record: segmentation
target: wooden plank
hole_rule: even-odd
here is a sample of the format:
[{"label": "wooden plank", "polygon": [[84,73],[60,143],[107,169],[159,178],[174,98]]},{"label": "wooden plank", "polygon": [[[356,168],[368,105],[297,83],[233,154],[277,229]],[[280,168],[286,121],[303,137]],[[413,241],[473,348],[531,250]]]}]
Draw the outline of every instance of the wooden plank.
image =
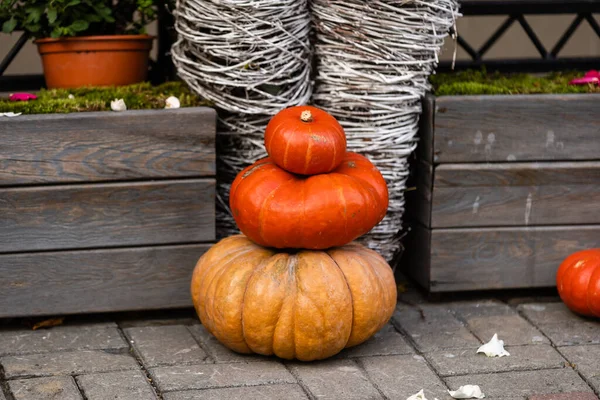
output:
[{"label": "wooden plank", "polygon": [[411,175],[407,183],[407,190],[405,193],[406,209],[405,207],[404,219],[408,221],[417,221],[427,227],[431,226],[432,199],[433,181],[433,166],[424,160],[416,160],[411,163]]},{"label": "wooden plank", "polygon": [[409,231],[402,241],[404,248],[404,252],[397,266],[397,270],[409,276],[424,288],[429,289],[430,283],[431,261],[431,230],[418,224],[411,224]]},{"label": "wooden plank", "polygon": [[28,115],[2,121],[0,132],[0,186],[44,183],[110,181],[149,178],[215,176],[215,151],[216,114],[212,108],[200,107],[171,110],[134,110],[121,113],[107,112],[37,115]]},{"label": "wooden plank", "polygon": [[436,114],[436,98],[432,94],[427,93],[422,100],[422,111],[419,120],[419,125],[418,138],[419,140],[416,151],[418,158],[432,164],[434,159],[434,121]]},{"label": "wooden plank", "polygon": [[428,93],[422,100],[422,112],[420,116],[418,136],[419,141],[415,152],[409,158],[409,176],[407,180],[407,190],[405,193],[406,209],[404,218],[408,221],[418,221],[426,226],[430,226],[432,197],[431,197],[433,182],[433,168],[432,164],[433,156],[433,123],[435,104],[435,96]]},{"label": "wooden plank", "polygon": [[555,286],[555,274],[561,262],[571,253],[582,249],[600,246],[600,225],[584,225],[578,226],[529,227],[509,228],[432,229],[431,234],[431,292],[548,287]]},{"label": "wooden plank", "polygon": [[596,118],[600,95],[596,94],[569,94],[565,95],[448,96],[443,96],[436,99],[434,158],[435,163],[462,162],[558,160],[600,160],[600,119]]},{"label": "wooden plank", "polygon": [[181,243],[201,241],[211,241],[215,239],[215,179],[191,179],[155,182],[67,185],[0,189],[0,252],[18,252],[22,251],[105,247]]},{"label": "wooden plank", "polygon": [[192,306],[189,288],[193,269],[197,260],[209,248],[207,244],[133,248],[31,253],[0,255],[0,317],[11,317],[119,311],[162,309]]},{"label": "wooden plank", "polygon": [[435,187],[464,187],[487,186],[530,186],[563,185],[600,184],[600,161],[579,161],[577,162],[538,162],[516,163],[442,164],[435,167]]},{"label": "wooden plank", "polygon": [[598,212],[600,201],[600,162],[556,163],[476,164],[444,164],[437,167],[435,171],[431,225],[435,228],[490,226],[513,226],[573,224],[593,224],[600,223],[600,216]]}]

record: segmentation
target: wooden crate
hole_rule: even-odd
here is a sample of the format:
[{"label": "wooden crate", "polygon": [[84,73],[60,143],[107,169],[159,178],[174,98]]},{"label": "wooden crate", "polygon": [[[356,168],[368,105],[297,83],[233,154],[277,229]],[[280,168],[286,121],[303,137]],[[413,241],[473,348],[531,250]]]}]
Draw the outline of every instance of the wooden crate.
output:
[{"label": "wooden crate", "polygon": [[215,151],[216,115],[213,109],[200,107],[171,110],[154,110],[20,116],[16,118],[0,121],[0,317],[135,310],[190,306],[189,283],[195,262],[215,239]]},{"label": "wooden crate", "polygon": [[438,292],[518,288],[551,287],[555,285],[555,273],[561,261],[569,254],[580,249],[600,246],[600,121],[598,114],[599,94],[577,95],[465,96],[426,97],[421,122],[419,146],[414,159],[408,186],[416,189],[407,192],[407,207],[405,216],[410,230],[405,242],[406,249],[401,268],[431,292]]}]

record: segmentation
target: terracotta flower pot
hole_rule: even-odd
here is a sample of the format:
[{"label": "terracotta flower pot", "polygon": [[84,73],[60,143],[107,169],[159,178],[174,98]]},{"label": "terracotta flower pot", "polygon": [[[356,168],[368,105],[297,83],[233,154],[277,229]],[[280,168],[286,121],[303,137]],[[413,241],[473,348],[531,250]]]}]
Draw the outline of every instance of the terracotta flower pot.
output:
[{"label": "terracotta flower pot", "polygon": [[53,39],[49,38],[40,39],[35,41],[42,60],[47,88],[68,88],[86,86],[118,86],[136,83],[144,81],[147,76],[149,55],[154,37],[147,35],[108,35],[106,36],[95,36],[64,38]]}]

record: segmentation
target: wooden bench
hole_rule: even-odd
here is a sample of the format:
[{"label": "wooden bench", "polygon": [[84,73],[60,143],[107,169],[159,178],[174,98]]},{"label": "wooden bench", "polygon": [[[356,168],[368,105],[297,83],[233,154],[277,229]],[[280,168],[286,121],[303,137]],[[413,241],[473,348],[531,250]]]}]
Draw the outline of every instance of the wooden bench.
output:
[{"label": "wooden bench", "polygon": [[464,96],[427,97],[424,102],[419,144],[408,185],[416,190],[407,191],[407,207],[405,216],[410,231],[405,241],[406,251],[401,263],[405,271],[431,292],[544,287],[554,287],[556,270],[563,259],[576,250],[600,246],[600,121],[598,114],[600,94],[576,95]]},{"label": "wooden bench", "polygon": [[0,317],[154,309],[190,306],[189,283],[195,262],[215,239],[215,152],[216,114],[211,108],[183,108],[175,110],[153,110],[19,116],[0,120]]}]

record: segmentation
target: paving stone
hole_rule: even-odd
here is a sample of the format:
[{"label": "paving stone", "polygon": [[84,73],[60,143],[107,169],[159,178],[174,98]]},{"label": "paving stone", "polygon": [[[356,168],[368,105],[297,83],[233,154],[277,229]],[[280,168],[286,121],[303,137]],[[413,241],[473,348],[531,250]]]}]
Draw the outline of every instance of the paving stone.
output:
[{"label": "paving stone", "polygon": [[9,386],[15,400],[82,400],[82,397],[72,377],[54,377],[26,379],[10,381]]},{"label": "paving stone", "polygon": [[297,363],[288,364],[299,380],[302,381],[315,398],[320,399],[346,399],[350,400],[375,399],[382,399],[382,397],[356,362],[349,360],[329,360],[321,362],[305,364]]},{"label": "paving stone", "polygon": [[567,393],[561,393],[538,395],[533,395],[527,398],[529,400],[598,400],[598,398],[595,394],[588,392],[571,392]]},{"label": "paving stone", "polygon": [[538,326],[550,339],[556,346],[582,345],[585,344],[600,344],[600,322],[586,321],[581,321],[542,324]]},{"label": "paving stone", "polygon": [[128,348],[127,344],[114,324],[88,324],[75,326],[61,326],[33,331],[21,329],[15,330],[0,330],[0,355],[31,354],[66,350],[89,349],[113,349]]},{"label": "paving stone", "polygon": [[522,304],[529,303],[541,303],[560,302],[561,300],[558,295],[539,295],[535,296],[528,296],[510,297],[506,299],[506,303],[514,307]]},{"label": "paving stone", "polygon": [[600,344],[600,321],[590,319],[582,317],[572,312],[562,303],[533,303],[520,305],[518,309],[532,321],[555,345],[559,346],[589,344]]},{"label": "paving stone", "polygon": [[9,356],[0,358],[0,364],[4,367],[5,375],[8,379],[17,377],[32,376],[67,375],[133,369],[138,369],[139,367],[135,359],[128,354],[117,354],[94,350],[81,350],[77,351],[37,354],[18,356]]},{"label": "paving stone", "polygon": [[211,364],[152,368],[150,372],[154,381],[162,391],[175,391],[210,388],[259,385],[281,383],[296,383],[295,379],[282,364],[272,361],[263,362],[220,364]]},{"label": "paving stone", "polygon": [[180,392],[171,392],[167,393],[163,396],[165,400],[195,400],[199,399],[208,400],[269,400],[273,399],[298,400],[304,400],[308,398],[299,385],[295,384],[276,384],[278,385],[256,386],[230,388],[195,390]]},{"label": "paving stone", "polygon": [[0,400],[6,400],[6,397],[5,397],[1,387],[0,388]]},{"label": "paving stone", "polygon": [[504,340],[505,345],[523,345],[530,344],[549,343],[548,339],[536,328],[521,316],[514,310],[505,304],[494,302],[470,302],[453,306],[453,308],[459,317],[465,321],[468,327],[477,337],[484,342],[489,341],[496,332],[500,339]]},{"label": "paving stone", "polygon": [[592,346],[578,346],[560,347],[559,350],[574,366],[588,382],[597,392],[600,392],[600,345],[594,345]]},{"label": "paving stone", "polygon": [[156,399],[154,392],[147,379],[140,370],[132,370],[130,371],[124,371],[81,375],[76,378],[79,385],[85,395],[87,400],[149,400]]},{"label": "paving stone", "polygon": [[131,343],[140,356],[145,366],[150,367],[165,365],[200,363],[204,362],[208,357],[206,353],[200,347],[185,325],[171,325],[169,326],[153,326],[128,328],[124,330]]},{"label": "paving stone", "polygon": [[428,366],[423,357],[416,355],[401,355],[397,356],[393,356],[371,357],[360,359],[360,363],[364,366],[368,376],[371,380],[388,399],[405,399],[423,389],[428,399],[438,398],[440,400],[450,399],[444,385],[441,381]]},{"label": "paving stone", "polygon": [[467,329],[450,311],[446,305],[432,305],[422,304],[419,309],[403,305],[399,305],[394,313],[393,320],[394,325],[403,330],[409,335],[419,349],[424,352],[432,351],[440,349],[453,348],[464,348],[469,347],[478,346],[482,343],[474,336]]},{"label": "paving stone", "polygon": [[397,332],[393,325],[387,324],[371,338],[360,345],[342,350],[335,358],[361,357],[366,356],[389,355],[393,355],[410,354],[415,353],[413,349],[407,342],[402,335]]},{"label": "paving stone", "polygon": [[521,312],[536,325],[549,323],[566,322],[575,322],[582,319],[582,318],[572,312],[561,302],[556,302],[554,303],[529,303],[520,305],[516,308]]},{"label": "paving stone", "polygon": [[532,371],[508,372],[489,374],[477,374],[444,378],[451,390],[457,390],[460,386],[468,384],[479,385],[487,399],[493,399],[511,397],[524,397],[535,394],[542,394],[566,392],[591,392],[591,390],[575,371],[570,368],[565,368],[561,369],[556,369]]},{"label": "paving stone", "polygon": [[232,351],[224,346],[212,335],[207,331],[203,325],[195,325],[187,327],[196,340],[202,344],[202,348],[218,363],[244,362],[242,363],[271,360],[269,358],[264,356],[253,354],[240,354]]},{"label": "paving stone", "polygon": [[524,346],[507,346],[506,350],[512,355],[503,357],[487,357],[482,353],[476,354],[477,348],[447,350],[424,354],[438,373],[442,376],[462,375],[484,373],[511,371],[540,369],[561,368],[565,366],[565,360],[554,348],[549,345],[528,345]]},{"label": "paving stone", "polygon": [[200,321],[196,313],[193,308],[189,309],[167,310],[152,311],[151,313],[145,312],[135,312],[127,314],[121,317],[117,318],[117,322],[120,327],[124,328],[150,326],[181,325],[189,325],[200,324]]}]

